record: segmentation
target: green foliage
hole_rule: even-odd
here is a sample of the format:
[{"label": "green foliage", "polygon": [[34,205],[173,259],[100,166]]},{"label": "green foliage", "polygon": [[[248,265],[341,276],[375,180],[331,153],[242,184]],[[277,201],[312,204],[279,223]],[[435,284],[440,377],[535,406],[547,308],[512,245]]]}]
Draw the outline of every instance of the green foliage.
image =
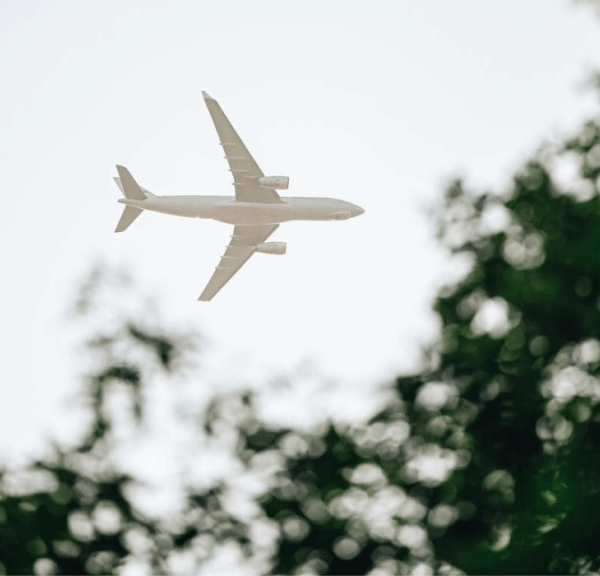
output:
[{"label": "green foliage", "polygon": [[192,334],[179,334],[152,323],[155,313],[149,305],[135,322],[118,313],[116,322],[111,320],[108,306],[99,293],[109,284],[111,296],[115,290],[133,291],[126,275],[99,268],[93,272],[81,293],[76,309],[84,324],[96,325],[99,315],[100,329],[86,345],[88,362],[96,368],[87,376],[82,401],[89,410],[88,424],[79,441],[72,447],[53,446],[48,455],[24,470],[5,470],[0,473],[0,574],[110,574],[118,572],[128,561],[133,560],[148,572],[165,573],[172,571],[169,559],[175,550],[182,552],[194,549],[196,557],[207,558],[218,543],[234,541],[248,548],[247,527],[223,511],[220,499],[225,488],[221,483],[201,488],[192,486],[187,487],[181,512],[159,518],[143,512],[132,496],[137,488],[144,488],[144,481],[125,472],[115,456],[121,438],[109,399],[117,391],[124,392],[120,398],[132,428],[142,432],[148,428],[147,391],[149,381],[156,378],[175,378],[186,365],[191,352],[197,352],[198,337]]},{"label": "green foliage", "polygon": [[[421,372],[396,379],[385,407],[365,424],[321,423],[309,432],[270,424],[260,417],[260,396],[249,391],[216,396],[195,424],[206,438],[235,438],[236,476],[214,481],[209,487],[187,486],[183,506],[174,516],[157,518],[143,513],[130,494],[141,481],[124,471],[113,457],[116,446],[115,421],[107,400],[116,385],[127,391],[131,424],[142,431],[147,419],[147,382],[158,377],[176,381],[197,340],[148,323],[147,308],[137,321],[105,318],[86,348],[95,368],[87,379],[84,399],[91,418],[79,442],[71,448],[54,447],[49,456],[22,471],[0,473],[0,573],[115,573],[134,558],[159,574],[174,571],[173,555],[190,552],[198,568],[221,544],[234,542],[247,557],[271,556],[271,573],[383,574],[398,573],[574,574],[600,570],[600,266],[600,120],[590,121],[562,146],[547,148],[523,166],[502,195],[473,192],[460,179],[449,184],[438,212],[439,236],[459,268],[469,267],[460,279],[441,289],[434,305],[442,326],[439,341],[425,352]],[[231,501],[242,477],[260,479],[252,514],[242,514]],[[83,289],[76,308],[85,316],[99,306],[96,292],[103,275],[97,270]]]},{"label": "green foliage", "polygon": [[[264,514],[278,524],[279,538],[273,558],[273,573],[315,572],[331,574],[361,574],[378,569],[385,573],[405,573],[413,570],[498,574],[580,573],[600,569],[600,310],[600,268],[597,255],[600,248],[600,124],[591,121],[559,149],[545,150],[521,169],[504,195],[472,193],[461,180],[449,184],[439,214],[439,236],[460,261],[470,262],[469,272],[459,281],[442,289],[434,305],[443,325],[440,342],[427,352],[423,372],[396,380],[393,400],[365,426],[349,427],[331,423],[308,435],[289,429],[272,429],[252,416],[252,398],[246,398],[247,414],[233,424],[239,435],[239,456],[251,470],[260,468],[264,454],[272,454],[279,466],[260,502]],[[574,173],[562,188],[552,174],[569,169]],[[208,417],[220,418],[214,408]]]},{"label": "green foliage", "polygon": [[[111,362],[90,378],[86,396],[94,414],[87,433],[78,446],[68,451],[55,447],[44,461],[36,462],[26,471],[4,474],[0,504],[0,561],[7,572],[17,574],[46,573],[80,574],[89,573],[113,573],[120,562],[128,553],[126,545],[127,535],[134,527],[150,540],[159,536],[154,525],[135,511],[126,496],[127,489],[134,479],[115,470],[106,457],[110,443],[111,421],[103,409],[103,396],[110,383],[121,382],[133,390],[138,404],[135,410],[141,415],[139,392],[141,381],[140,369],[116,357],[111,357]],[[106,350],[116,338],[112,337],[92,343],[94,347]],[[134,340],[142,331],[131,326],[130,335]],[[158,555],[153,559],[158,566]]]}]

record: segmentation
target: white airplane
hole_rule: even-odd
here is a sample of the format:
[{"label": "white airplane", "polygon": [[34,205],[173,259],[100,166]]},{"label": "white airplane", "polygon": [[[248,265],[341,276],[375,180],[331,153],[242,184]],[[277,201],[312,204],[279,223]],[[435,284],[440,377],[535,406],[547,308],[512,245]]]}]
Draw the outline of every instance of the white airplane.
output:
[{"label": "white airplane", "polygon": [[347,201],[328,198],[280,197],[276,190],[288,188],[290,178],[282,176],[265,176],[225,115],[217,101],[203,91],[204,98],[215,126],[234,180],[235,196],[199,196],[195,195],[157,196],[139,186],[126,168],[118,165],[117,169],[119,176],[114,179],[125,197],[117,201],[126,205],[115,232],[122,232],[145,210],[181,216],[212,219],[234,225],[233,235],[225,253],[199,299],[207,301],[214,297],[252,255],[256,252],[281,255],[286,253],[286,242],[265,242],[281,223],[294,220],[344,220],[364,213],[362,208]]}]

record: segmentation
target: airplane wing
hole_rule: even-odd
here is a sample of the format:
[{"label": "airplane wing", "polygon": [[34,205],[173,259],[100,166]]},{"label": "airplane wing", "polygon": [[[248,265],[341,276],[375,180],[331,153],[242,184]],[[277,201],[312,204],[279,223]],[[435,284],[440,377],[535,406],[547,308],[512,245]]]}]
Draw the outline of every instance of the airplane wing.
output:
[{"label": "airplane wing", "polygon": [[256,245],[263,242],[277,229],[279,225],[270,225],[244,226],[236,225],[230,242],[219,264],[204,290],[198,300],[207,301],[213,298],[219,291],[234,275],[252,255],[255,251]]},{"label": "airplane wing", "polygon": [[227,160],[234,179],[236,200],[243,202],[270,203],[279,203],[283,201],[274,189],[259,186],[256,180],[264,175],[224,113],[217,101],[210,97],[206,92],[202,92],[206,104],[216,129]]}]

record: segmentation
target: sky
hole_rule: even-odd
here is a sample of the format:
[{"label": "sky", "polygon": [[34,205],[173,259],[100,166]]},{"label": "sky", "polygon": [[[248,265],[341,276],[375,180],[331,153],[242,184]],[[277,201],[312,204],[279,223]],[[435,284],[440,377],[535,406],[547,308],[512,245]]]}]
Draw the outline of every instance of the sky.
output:
[{"label": "sky", "polygon": [[[78,2],[73,0],[29,1],[6,0],[0,3],[0,187],[2,197],[0,237],[3,277],[0,287],[2,382],[0,402],[0,461],[20,458],[38,450],[42,439],[60,429],[65,403],[76,389],[79,366],[67,313],[81,280],[97,261],[128,267],[147,291],[156,294],[167,317],[197,327],[211,343],[206,361],[218,382],[233,378],[257,382],[307,366],[348,388],[347,406],[338,408],[352,414],[357,398],[394,374],[417,367],[419,349],[436,338],[438,323],[430,308],[438,286],[454,273],[454,265],[436,242],[428,208],[438,203],[444,183],[458,173],[474,186],[500,191],[520,164],[543,142],[566,133],[596,110],[595,98],[581,88],[589,74],[600,66],[600,26],[591,13],[566,0],[506,0],[502,2],[407,0],[279,2],[272,0]],[[217,100],[265,173],[290,176],[289,195],[338,197],[364,207],[366,214],[345,222],[291,222],[280,227],[271,240],[288,242],[287,256],[256,255],[210,303],[196,301],[228,242],[232,227],[213,221],[184,219],[145,213],[123,234],[112,233],[121,213],[120,193],[112,181],[117,163],[127,166],[140,184],[156,194],[233,194],[228,168],[200,91],[205,90]],[[311,410],[311,395],[305,392],[299,406]]]}]

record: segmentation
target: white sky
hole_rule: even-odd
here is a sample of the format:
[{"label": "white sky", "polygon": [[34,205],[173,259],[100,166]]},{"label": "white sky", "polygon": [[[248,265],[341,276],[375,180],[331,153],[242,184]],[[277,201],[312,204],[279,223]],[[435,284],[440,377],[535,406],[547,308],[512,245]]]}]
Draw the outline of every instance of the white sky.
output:
[{"label": "white sky", "polygon": [[[429,309],[435,290],[448,270],[444,255],[436,246],[423,208],[438,198],[445,178],[461,172],[475,184],[498,188],[540,140],[565,132],[594,110],[593,98],[579,89],[587,74],[600,65],[600,28],[588,10],[576,10],[569,0],[508,0],[478,3],[474,0],[270,1],[39,1],[6,0],[0,3],[0,163],[2,283],[0,289],[2,380],[0,391],[0,459],[21,456],[37,447],[43,430],[56,428],[67,396],[74,391],[73,361],[64,314],[80,278],[99,259],[130,264],[150,291],[158,293],[168,314],[198,326],[214,343],[212,365],[234,358],[221,373],[251,379],[292,369],[307,359],[353,388],[370,387],[397,371],[414,365],[419,347],[435,335],[436,321]],[[286,257],[255,256],[211,303],[196,302],[229,238],[229,225],[144,213],[125,234],[112,234],[122,208],[113,179],[115,163],[126,164],[141,185],[156,193],[234,193],[217,136],[200,94],[203,89],[217,99],[265,173],[290,175],[290,195],[339,197],[365,207],[365,215],[346,222],[285,224],[272,239],[289,243]],[[297,408],[311,410],[310,397]]]}]

